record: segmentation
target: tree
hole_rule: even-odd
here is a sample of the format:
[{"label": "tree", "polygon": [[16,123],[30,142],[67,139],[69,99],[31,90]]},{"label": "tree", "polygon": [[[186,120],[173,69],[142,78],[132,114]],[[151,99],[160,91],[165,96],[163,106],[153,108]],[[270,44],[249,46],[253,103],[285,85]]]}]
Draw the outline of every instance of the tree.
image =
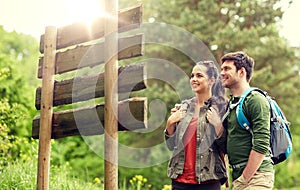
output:
[{"label": "tree", "polygon": [[295,97],[299,97],[299,74],[298,74],[300,63],[299,57],[295,56],[295,50],[288,46],[287,41],[279,36],[279,31],[277,27],[277,22],[282,18],[283,12],[279,4],[280,0],[266,0],[262,1],[258,0],[250,1],[237,0],[217,1],[202,0],[168,1],[157,1],[151,1],[151,11],[153,16],[157,22],[166,22],[181,27],[194,34],[206,44],[210,48],[218,61],[226,52],[241,50],[245,51],[255,59],[255,72],[252,81],[252,86],[258,86],[265,89],[272,95],[278,98],[278,102],[283,105],[284,110],[295,125],[299,124],[293,111],[299,109],[300,104],[293,101]]},{"label": "tree", "polygon": [[[10,128],[11,126],[15,126],[17,122],[21,120],[23,116],[23,111],[17,103],[15,103],[9,104],[9,100],[6,98],[0,98],[0,172],[2,171],[3,167],[7,165],[7,163],[13,160],[20,155],[20,149],[16,150],[16,147],[20,145],[17,143],[15,143],[17,138],[12,135],[10,135]],[[0,83],[2,83],[7,78],[10,76],[9,69],[5,68],[0,68]]]},{"label": "tree", "polygon": [[32,37],[27,35],[21,34],[14,32],[6,32],[0,25],[0,33],[2,41],[0,45],[0,66],[1,70],[5,70],[5,79],[1,80],[0,91],[0,99],[6,98],[10,106],[14,104],[18,104],[19,106],[18,110],[22,110],[23,114],[26,119],[21,120],[15,125],[9,126],[10,130],[10,134],[12,134],[30,137],[30,132],[31,120],[36,113],[34,106],[34,100],[35,96],[34,92],[36,87],[38,83],[37,77],[38,58],[39,54],[38,49],[38,44],[36,40]]},{"label": "tree", "polygon": [[[168,1],[154,0],[139,0],[143,5],[143,18],[144,22],[152,21],[170,24],[183,29],[198,37],[211,51],[217,61],[222,55],[230,51],[243,50],[255,59],[255,75],[251,81],[252,85],[260,87],[268,91],[271,95],[276,97],[292,124],[292,132],[294,139],[294,147],[295,151],[300,146],[298,142],[300,131],[295,126],[300,125],[300,119],[296,114],[300,107],[299,94],[300,79],[298,74],[300,66],[299,57],[295,55],[295,50],[288,46],[287,41],[278,35],[277,22],[281,19],[283,12],[278,4],[280,0],[255,0],[251,1],[237,0],[184,0],[180,1],[172,0]],[[36,112],[34,105],[34,92],[39,82],[36,78],[38,55],[38,43],[31,37],[13,32],[8,33],[0,27],[1,42],[0,47],[0,79],[4,78],[0,83],[0,100],[7,99],[7,104],[1,103],[1,105],[8,105],[5,110],[9,110],[17,102],[27,114],[23,122],[15,125],[10,124],[11,131],[4,131],[2,137],[9,133],[29,136],[31,121]],[[194,64],[191,59],[178,50],[168,47],[145,44],[145,56],[136,60],[154,57],[174,63],[188,74]],[[148,88],[144,93],[151,101],[157,98],[164,101],[169,110],[179,99],[173,89],[162,81],[151,81]],[[152,133],[135,135],[123,133],[120,137],[120,141],[124,140],[130,146],[152,146],[153,142],[162,141],[163,123],[157,130]],[[290,187],[299,182],[297,172],[287,174],[285,168],[300,168],[296,161],[300,155],[294,151],[292,158],[276,167],[278,172],[277,179],[294,179],[288,182],[276,180],[276,187]],[[75,159],[71,161],[72,158],[68,156],[70,152],[77,154],[80,144],[77,138],[76,143],[67,145],[71,148],[62,147],[64,154],[53,158],[56,162],[67,161],[78,163]],[[167,181],[167,177],[161,175],[161,165],[148,170],[146,178],[158,179],[157,176],[163,176],[155,181]],[[75,156],[85,164],[83,160],[92,160],[91,153],[85,159],[84,154],[87,147],[80,147],[80,152]],[[135,5],[135,1],[124,0],[120,2],[120,9]],[[121,177],[132,178],[127,175],[129,168],[120,170]],[[161,35],[168,36],[170,40],[176,39],[176,35],[161,32]],[[60,145],[55,145],[53,152],[61,153]],[[93,175],[102,171],[95,167]],[[152,184],[158,189],[163,184]],[[143,158],[152,158],[152,156],[143,155]],[[157,155],[163,155],[161,150]],[[67,140],[62,140],[63,145]],[[157,67],[165,67],[164,64]]]},{"label": "tree", "polygon": [[[265,89],[271,95],[275,97],[292,124],[291,129],[294,140],[294,150],[298,149],[299,145],[297,142],[300,137],[300,131],[296,126],[300,124],[297,111],[300,107],[300,102],[298,101],[300,94],[299,88],[300,84],[299,67],[300,69],[300,59],[297,55],[295,49],[299,52],[299,48],[294,48],[290,47],[285,39],[279,35],[278,23],[281,19],[283,14],[280,4],[280,0],[255,0],[251,1],[239,0],[219,0],[215,1],[207,0],[184,0],[180,1],[172,0],[168,1],[154,0],[142,0],[144,8],[144,22],[152,21],[170,24],[182,28],[195,35],[210,49],[216,59],[219,60],[221,56],[228,52],[241,50],[246,52],[255,59],[255,70],[251,85]],[[146,55],[170,61],[177,64],[187,73],[189,73],[193,63],[182,54],[176,50],[164,47],[149,48],[145,46]],[[278,171],[284,171],[282,168],[287,166],[287,164],[295,166],[295,162],[300,156],[294,151],[292,158],[281,165],[276,166]],[[291,186],[297,183],[296,174],[291,174],[290,178],[296,179],[288,185],[278,181],[276,183],[276,187]],[[171,33],[164,34],[162,30],[161,35],[171,35],[171,40],[176,40],[176,36]],[[121,5],[129,3],[128,1],[122,1]],[[168,103],[174,106],[174,102],[169,101]],[[165,89],[162,85],[161,89]]]}]

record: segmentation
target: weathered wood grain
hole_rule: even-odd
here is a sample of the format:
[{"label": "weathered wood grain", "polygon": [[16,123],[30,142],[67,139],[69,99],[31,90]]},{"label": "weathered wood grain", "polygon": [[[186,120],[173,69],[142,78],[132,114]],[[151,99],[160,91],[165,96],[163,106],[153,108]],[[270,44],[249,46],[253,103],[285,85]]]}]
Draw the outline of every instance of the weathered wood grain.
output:
[{"label": "weathered wood grain", "polygon": [[41,130],[39,134],[40,136],[39,142],[38,159],[37,190],[48,190],[49,188],[50,159],[51,145],[51,130],[53,107],[52,103],[53,101],[54,74],[55,64],[55,57],[56,49],[55,51],[57,32],[57,28],[48,26],[45,30],[45,62],[43,70],[43,75],[44,77],[42,81],[43,91],[41,92],[42,96],[41,101],[42,106],[41,113],[41,124],[40,126]]},{"label": "weathered wood grain", "polygon": [[[90,76],[73,78],[68,80],[60,81],[55,81],[54,85],[54,89],[53,106],[57,106],[62,105],[69,104],[77,102],[84,101],[104,96],[104,73],[99,73],[101,74]],[[146,88],[146,70],[144,64],[135,64],[133,65],[123,66],[119,68],[118,87],[118,92],[122,93],[141,90]],[[41,92],[42,88],[38,87],[36,91],[35,107],[38,111],[40,109],[41,101]]]},{"label": "weathered wood grain", "polygon": [[[96,19],[89,25],[83,22],[73,24],[58,28],[57,41],[56,50],[68,47],[74,45],[98,39],[104,36],[104,19],[105,18],[101,17]],[[118,27],[119,32],[124,32],[139,27],[142,21],[142,5],[138,5],[133,7],[119,11],[118,15],[119,21]],[[43,53],[44,51],[44,33],[40,38],[40,52]]]},{"label": "weathered wood grain", "polygon": [[[104,125],[104,105],[102,104],[91,107],[81,108],[71,110],[54,112],[52,118],[52,131],[51,138],[54,139],[78,135],[86,136],[93,135],[100,135],[104,133],[105,126]],[[118,107],[118,131],[124,131],[140,129],[145,129],[147,126],[147,99],[143,97],[136,97],[123,101],[119,102]],[[36,116],[33,120],[32,125],[32,137],[38,140],[39,136],[40,117]]]},{"label": "weathered wood grain", "polygon": [[[56,53],[55,74],[60,74],[82,68],[87,67],[92,67],[104,63],[104,51],[105,49],[104,42],[96,44],[88,45],[81,45],[74,48],[61,52]],[[137,34],[139,35],[124,37],[119,39],[119,46],[118,44],[119,50],[115,53],[119,55],[118,56],[118,60],[121,60],[144,55],[143,42],[143,34]],[[38,78],[42,78],[42,72],[44,57],[40,57],[38,67]]]}]

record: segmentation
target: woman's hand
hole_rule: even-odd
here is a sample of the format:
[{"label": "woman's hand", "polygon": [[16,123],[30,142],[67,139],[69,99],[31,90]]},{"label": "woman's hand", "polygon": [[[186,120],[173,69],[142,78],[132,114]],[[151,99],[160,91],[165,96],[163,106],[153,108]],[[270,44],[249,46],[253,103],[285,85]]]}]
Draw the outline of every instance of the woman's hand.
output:
[{"label": "woman's hand", "polygon": [[178,106],[176,104],[175,107],[171,109],[171,114],[167,121],[166,128],[168,135],[173,135],[175,130],[175,124],[179,122],[183,117],[186,110],[184,110]]},{"label": "woman's hand", "polygon": [[212,124],[214,126],[216,134],[217,134],[217,138],[218,137],[222,134],[224,128],[223,127],[221,119],[218,111],[217,108],[211,107],[210,108],[207,112],[206,117],[206,118],[210,124]]}]

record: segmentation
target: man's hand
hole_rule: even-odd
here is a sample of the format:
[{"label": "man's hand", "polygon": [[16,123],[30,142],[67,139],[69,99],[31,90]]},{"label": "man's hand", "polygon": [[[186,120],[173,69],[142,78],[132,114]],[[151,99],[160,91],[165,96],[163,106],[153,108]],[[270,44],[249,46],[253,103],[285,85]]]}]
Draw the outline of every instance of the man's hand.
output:
[{"label": "man's hand", "polygon": [[248,182],[249,182],[253,176],[255,172],[256,172],[263,161],[265,157],[265,155],[260,153],[253,150],[251,150],[247,164],[242,174],[247,183]]}]

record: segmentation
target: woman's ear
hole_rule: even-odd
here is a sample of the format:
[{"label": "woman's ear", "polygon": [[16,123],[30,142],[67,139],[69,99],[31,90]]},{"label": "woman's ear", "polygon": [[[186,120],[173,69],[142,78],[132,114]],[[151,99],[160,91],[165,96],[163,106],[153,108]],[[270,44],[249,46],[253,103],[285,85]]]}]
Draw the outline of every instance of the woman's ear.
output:
[{"label": "woman's ear", "polygon": [[216,79],[213,77],[209,79],[209,85],[211,86],[215,83]]}]

